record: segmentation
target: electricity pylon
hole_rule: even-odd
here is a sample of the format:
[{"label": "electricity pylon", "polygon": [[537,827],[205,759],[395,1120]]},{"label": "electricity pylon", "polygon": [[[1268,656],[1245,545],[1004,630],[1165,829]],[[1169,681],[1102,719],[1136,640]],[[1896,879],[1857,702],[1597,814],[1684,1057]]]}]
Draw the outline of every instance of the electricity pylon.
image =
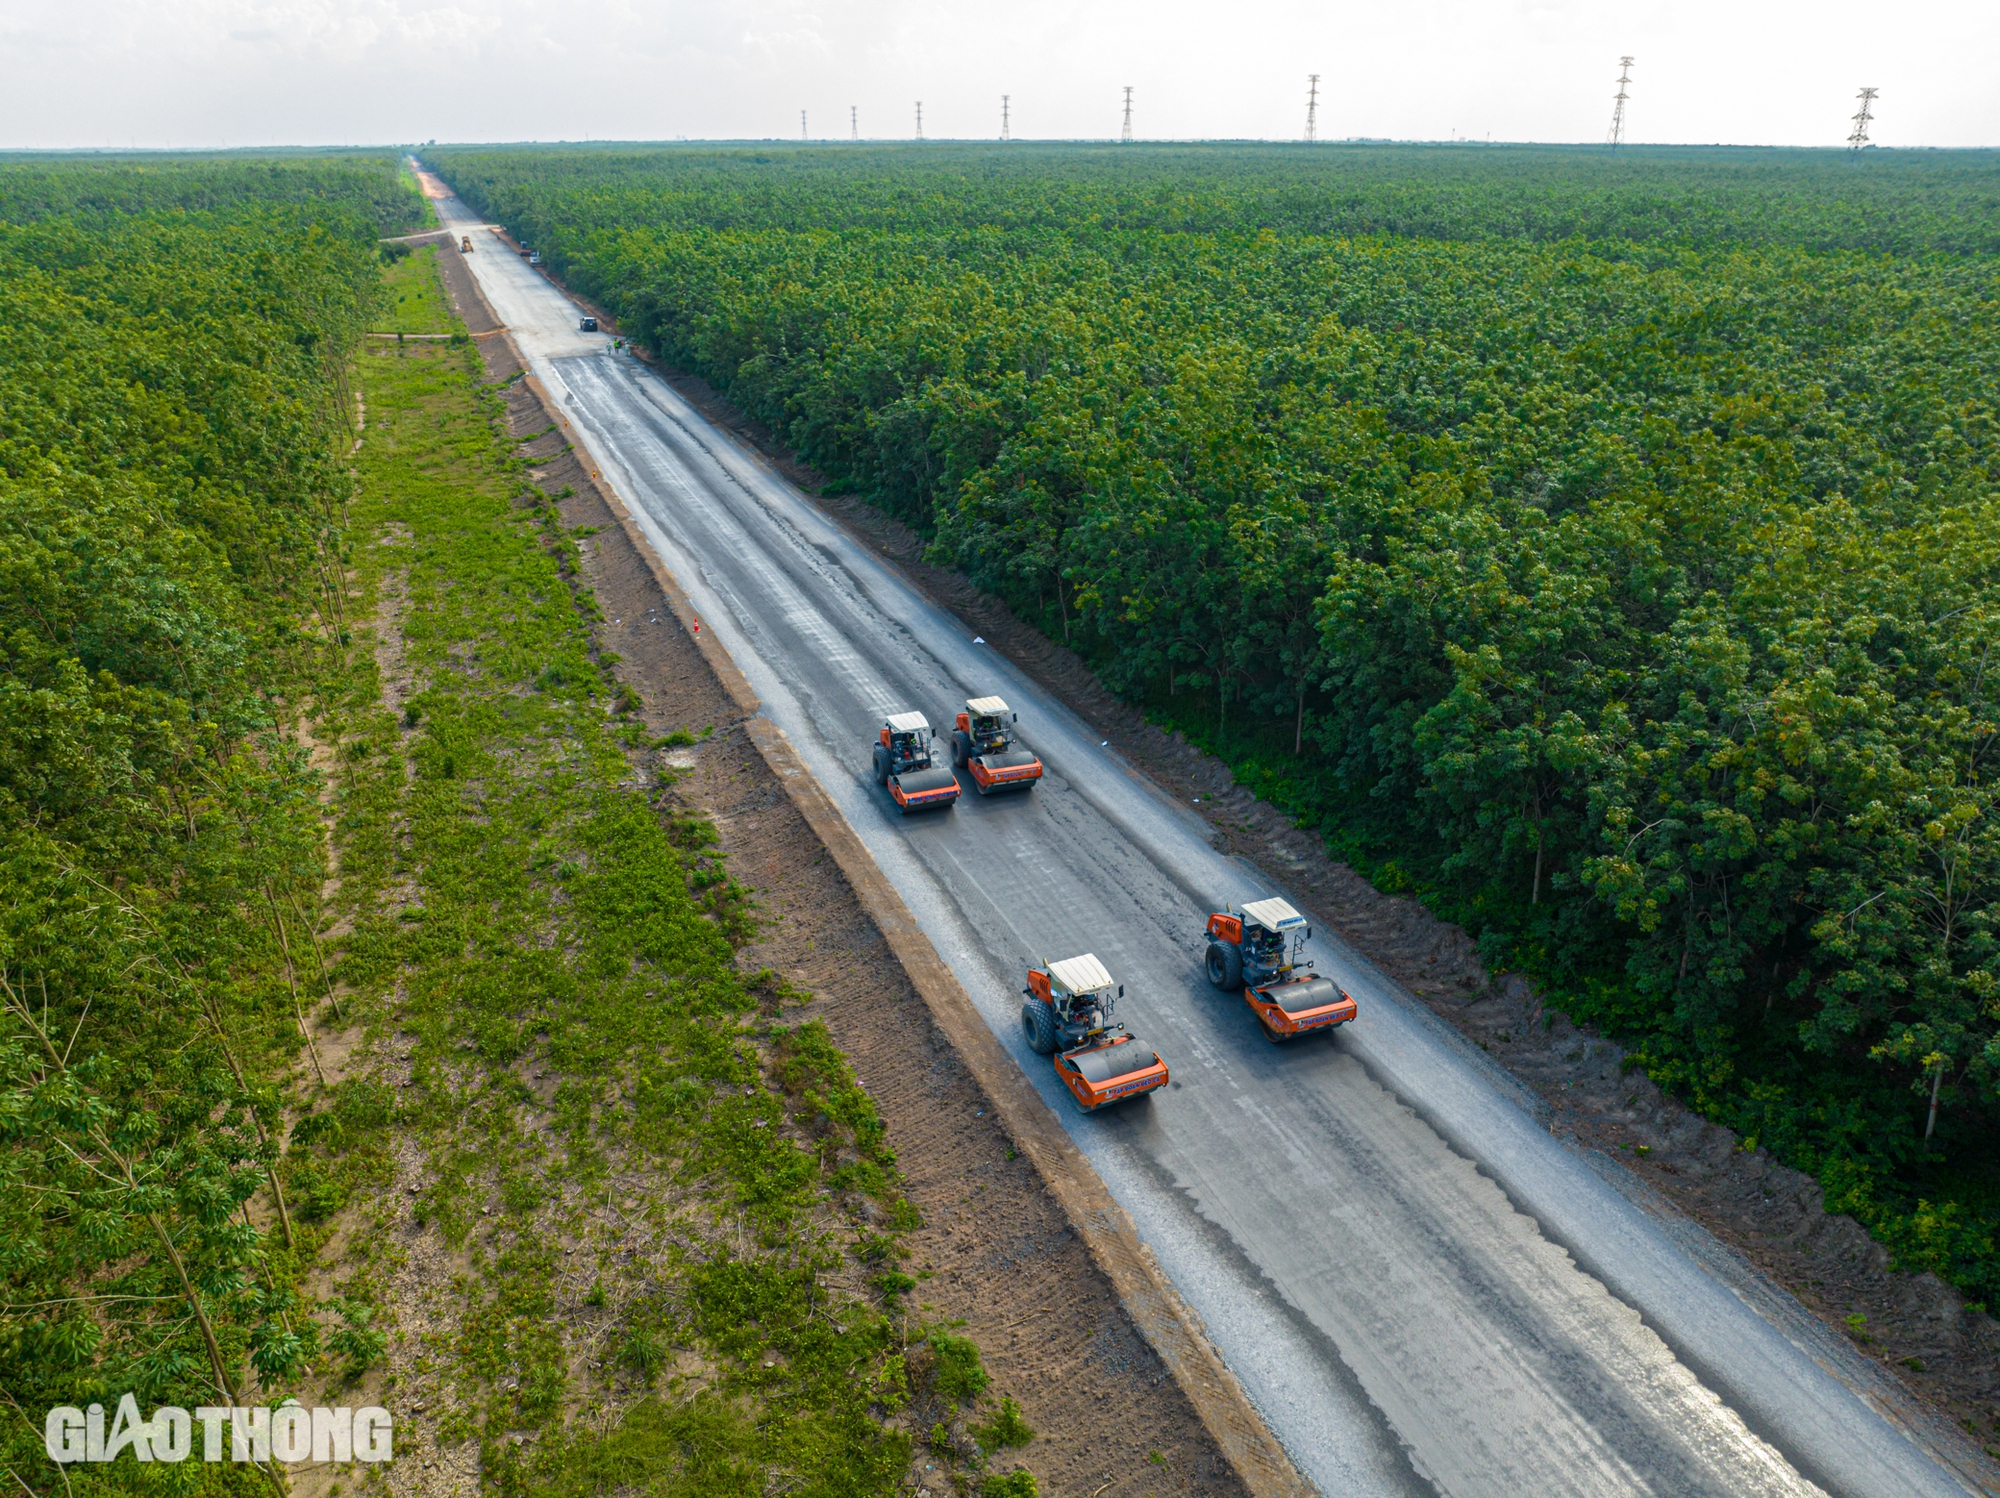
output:
[{"label": "electricity pylon", "polygon": [[851,140],[858,143],[858,106],[850,105]]},{"label": "electricity pylon", "polygon": [[1312,73],[1309,77],[1310,92],[1304,139],[1306,143],[1314,143],[1316,139],[1316,113],[1317,85],[1322,75]]},{"label": "electricity pylon", "polygon": [[1132,144],[1132,96],[1133,90],[1131,86],[1124,86],[1124,112],[1121,144]]},{"label": "electricity pylon", "polygon": [[916,127],[915,140],[920,141],[924,140],[922,117],[922,101],[915,101],[915,111]]},{"label": "electricity pylon", "polygon": [[1872,105],[1879,92],[1877,87],[1863,87],[1857,96],[1860,101],[1860,108],[1852,118],[1853,129],[1847,139],[1851,160],[1856,158],[1860,150],[1869,144],[1868,127],[1872,119]]},{"label": "electricity pylon", "polygon": [[1634,61],[1632,56],[1621,56],[1621,76],[1619,80],[1619,91],[1615,97],[1614,112],[1609,133],[1609,145],[1614,152],[1621,143],[1624,135],[1626,107],[1628,98],[1629,70]]},{"label": "electricity pylon", "polygon": [[1010,95],[1003,95],[1003,111],[1001,141],[1006,142],[1010,140]]},{"label": "electricity pylon", "polygon": [[802,142],[808,140],[807,131],[807,110],[801,109],[801,138]]}]

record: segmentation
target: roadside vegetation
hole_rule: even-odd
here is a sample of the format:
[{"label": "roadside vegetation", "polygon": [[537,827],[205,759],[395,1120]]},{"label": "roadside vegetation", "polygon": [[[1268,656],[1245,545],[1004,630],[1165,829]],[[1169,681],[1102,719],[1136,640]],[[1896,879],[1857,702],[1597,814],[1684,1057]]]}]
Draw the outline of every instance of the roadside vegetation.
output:
[{"label": "roadside vegetation", "polygon": [[431,245],[417,246],[390,245],[384,247],[385,268],[378,310],[370,322],[370,332],[383,333],[446,335],[463,331],[453,316],[436,261],[437,249]]},{"label": "roadside vegetation", "polygon": [[716,1493],[893,1491],[915,1460],[979,1481],[991,1453],[1029,1438],[1016,1411],[989,1403],[977,1347],[914,1311],[899,1235],[912,1224],[880,1117],[823,1026],[796,1017],[801,994],[734,961],[756,920],[704,821],[679,804],[631,695],[591,641],[596,611],[552,502],[531,485],[470,341],[372,345],[364,333],[438,287],[429,259],[381,253],[376,236],[417,227],[420,205],[382,223],[386,159],[347,201],[345,163],[314,209],[262,204],[201,168],[193,188],[230,206],[181,212],[145,182],[142,212],[0,228],[0,548],[7,657],[0,702],[0,1465],[33,1493],[267,1491],[280,1476],[235,1463],[56,1468],[41,1452],[43,1411],[58,1404],[383,1403],[397,1415],[398,1462],[449,1461],[496,1492],[573,1494],[626,1485]]},{"label": "roadside vegetation", "polygon": [[345,846],[336,914],[353,1011],[378,1023],[320,1110],[318,1165],[334,1200],[355,1202],[366,1223],[337,1267],[343,1299],[383,1305],[414,1270],[443,1296],[408,1305],[388,1361],[402,1403],[425,1408],[419,1452],[477,1445],[488,1480],[503,1492],[558,1493],[683,1480],[701,1491],[759,1491],[778,1476],[799,1494],[873,1493],[894,1489],[922,1441],[900,1417],[915,1406],[948,1423],[985,1385],[976,1347],[909,1316],[897,1235],[916,1221],[901,1199],[882,1121],[823,1026],[786,1017],[804,997],[768,973],[739,973],[734,954],[756,921],[716,851],[714,829],[680,807],[630,695],[591,640],[597,608],[576,573],[577,545],[501,435],[502,409],[469,347],[377,345],[360,365],[368,414],[353,527],[360,630],[374,644],[341,708],[323,716]]},{"label": "roadside vegetation", "polygon": [[1855,1213],[1909,1270],[1929,1269],[2000,1306],[2000,933],[1995,930],[1996,549],[2000,549],[2000,336],[1994,303],[2000,163],[1991,153],[1780,152],[950,148],[433,151],[436,169],[665,360],[707,378],[828,476],[930,535],[935,553],[1087,656],[1111,685],[1209,747],[1386,889],[1413,892],[1474,933],[1489,964],[1532,973],[1556,1007],[1623,1039],[1655,1081],[1822,1182],[1830,1208]]}]

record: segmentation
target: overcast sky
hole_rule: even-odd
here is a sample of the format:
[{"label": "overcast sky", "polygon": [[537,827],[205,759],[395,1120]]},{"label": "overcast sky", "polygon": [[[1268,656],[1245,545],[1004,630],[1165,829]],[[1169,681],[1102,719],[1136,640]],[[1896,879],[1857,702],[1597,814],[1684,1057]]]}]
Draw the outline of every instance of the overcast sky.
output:
[{"label": "overcast sky", "polygon": [[801,108],[812,138],[847,138],[852,105],[864,137],[909,138],[918,99],[929,138],[997,136],[1002,93],[1011,95],[1015,134],[1035,138],[1116,137],[1124,85],[1134,87],[1134,133],[1143,138],[1297,138],[1303,131],[1308,73],[1321,73],[1321,137],[1600,141],[1609,122],[1620,53],[1634,55],[1628,140],[1836,145],[1845,136],[1859,85],[1881,88],[1873,137],[1883,146],[2000,146],[2000,5],[1991,0],[1910,0],[1893,7],[1850,0],[1632,0],[1615,6],[1563,0],[1262,0],[1226,5],[1166,0],[578,0],[0,0],[0,146],[222,146],[420,141],[799,137]]}]

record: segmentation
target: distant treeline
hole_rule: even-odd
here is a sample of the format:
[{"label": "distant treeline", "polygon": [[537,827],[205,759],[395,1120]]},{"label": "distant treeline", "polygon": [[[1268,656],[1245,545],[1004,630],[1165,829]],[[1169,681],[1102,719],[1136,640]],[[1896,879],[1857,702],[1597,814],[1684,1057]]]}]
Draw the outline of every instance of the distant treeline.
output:
[{"label": "distant treeline", "polygon": [[1020,143],[1002,148],[956,144],[552,149],[545,147],[431,149],[469,199],[506,201],[512,213],[532,211],[522,191],[531,177],[545,189],[566,178],[560,226],[570,235],[624,227],[937,232],[948,229],[1049,229],[1088,243],[1100,232],[1275,232],[1320,236],[1388,235],[1449,240],[1593,240],[1603,253],[1623,255],[1618,243],[1712,249],[1731,244],[1908,253],[2000,253],[2000,152],[1848,152],[1739,148],[1624,148],[1614,158],[1597,148],[1369,145],[1085,146]]},{"label": "distant treeline", "polygon": [[1913,1266],[1931,1266],[1999,1303],[2000,1152],[2000,835],[1993,808],[2000,630],[2000,306],[1995,299],[2000,157],[1976,155],[1323,148],[949,149],[429,152],[453,185],[674,364],[703,374],[830,476],[933,535],[937,553],[1086,653],[1115,688],[1195,731],[1391,887],[1412,887],[1474,931],[1490,960],[1534,971],[1570,1010],[1626,1037],[1658,1080],[1809,1170]]},{"label": "distant treeline", "polygon": [[417,229],[424,221],[424,205],[400,172],[398,157],[346,155],[244,159],[191,157],[133,158],[50,157],[0,161],[0,223],[26,224],[64,215],[92,222],[103,217],[172,212],[203,213],[251,204],[306,206],[372,235],[394,235]]},{"label": "distant treeline", "polygon": [[[316,933],[325,862],[319,782],[296,730],[302,701],[345,627],[342,579],[354,409],[347,371],[377,294],[376,226],[414,222],[423,208],[388,164],[285,167],[283,204],[258,201],[273,176],[264,166],[0,169],[9,214],[39,203],[29,225],[0,225],[0,1055],[0,1387],[20,1413],[0,1436],[0,1465],[64,1492],[41,1448],[41,1411],[134,1393],[142,1408],[242,1403],[331,1355],[366,1363],[382,1346],[363,1309],[321,1325],[300,1293],[313,1204],[300,1194],[280,1100],[309,1006],[325,993]],[[268,1489],[265,1473],[195,1461],[176,1469],[176,1491]],[[114,1491],[124,1477],[99,1467],[75,1473],[78,1490]]]}]

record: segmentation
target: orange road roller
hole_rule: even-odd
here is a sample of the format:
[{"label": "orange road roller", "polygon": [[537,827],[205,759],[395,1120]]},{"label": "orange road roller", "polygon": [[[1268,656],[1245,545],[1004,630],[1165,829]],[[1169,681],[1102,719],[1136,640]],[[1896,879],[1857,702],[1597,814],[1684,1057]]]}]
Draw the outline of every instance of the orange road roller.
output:
[{"label": "orange road roller", "polygon": [[1021,1018],[1031,1049],[1052,1057],[1056,1073],[1077,1111],[1088,1114],[1166,1086],[1170,1079],[1168,1067],[1158,1055],[1110,1018],[1123,989],[1092,953],[1029,969]]},{"label": "orange road roller", "polygon": [[1035,754],[1014,744],[1013,726],[1019,718],[1000,697],[991,696],[966,700],[966,710],[958,713],[952,740],[953,764],[968,769],[978,793],[984,796],[1000,789],[1030,789],[1043,776],[1043,766]]},{"label": "orange road roller", "polygon": [[1306,919],[1283,899],[1269,898],[1209,916],[1206,970],[1211,984],[1226,991],[1240,989],[1269,1041],[1280,1043],[1350,1022],[1358,1012],[1356,1000],[1332,980],[1311,972],[1312,963],[1299,964],[1297,957],[1312,933]]},{"label": "orange road roller", "polygon": [[950,807],[960,795],[960,786],[955,774],[934,764],[931,727],[920,713],[899,713],[885,718],[872,752],[875,779],[887,788],[904,816],[913,810]]}]

